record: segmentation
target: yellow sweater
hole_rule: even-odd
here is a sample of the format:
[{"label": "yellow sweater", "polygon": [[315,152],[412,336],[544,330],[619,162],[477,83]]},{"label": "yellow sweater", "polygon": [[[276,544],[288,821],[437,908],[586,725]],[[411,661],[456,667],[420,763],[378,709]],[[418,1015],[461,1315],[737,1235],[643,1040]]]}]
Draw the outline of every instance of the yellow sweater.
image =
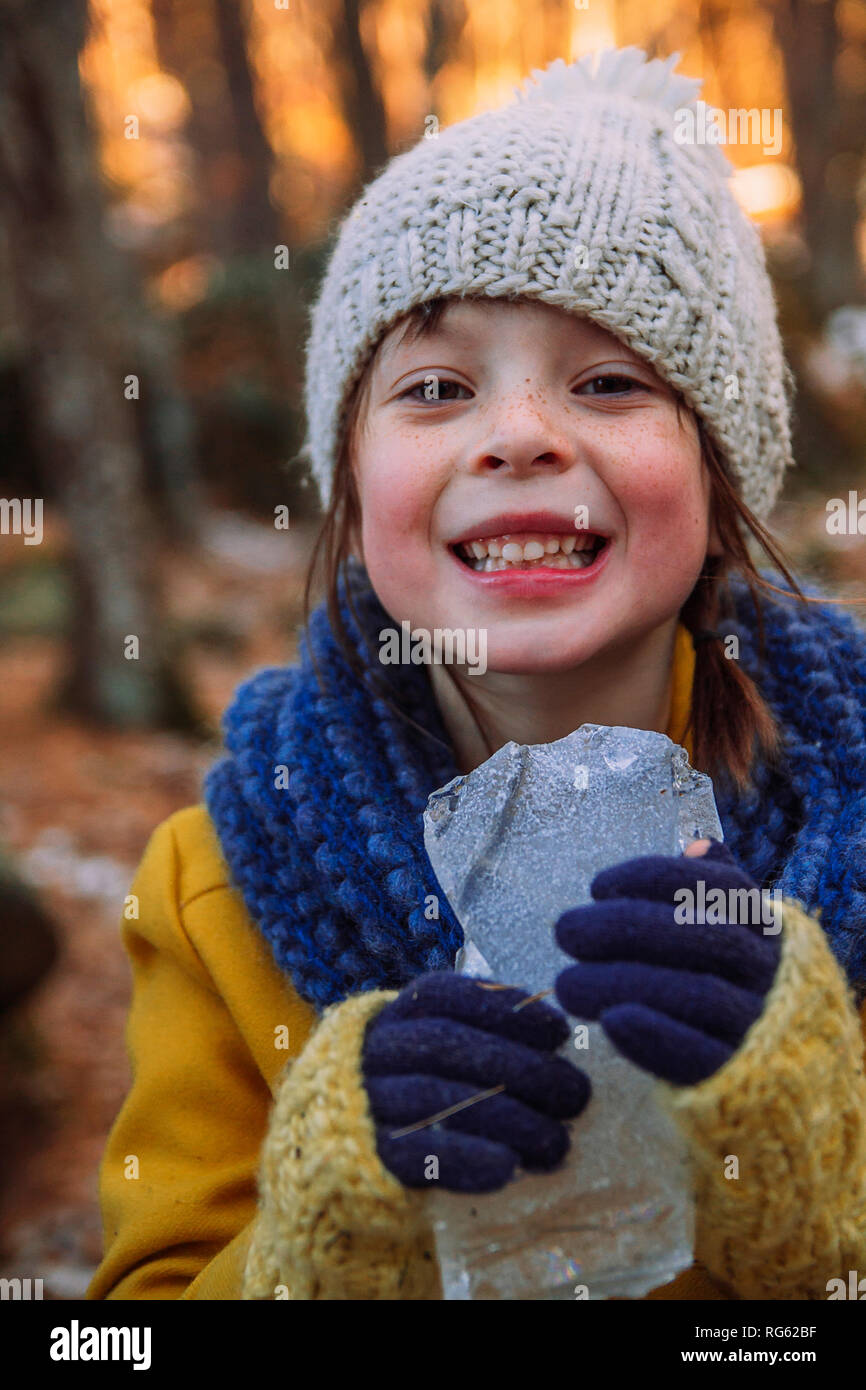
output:
[{"label": "yellow sweater", "polygon": [[[351,997],[317,1016],[273,963],[271,952],[232,885],[215,831],[203,805],[173,815],[154,831],[131,889],[139,914],[122,920],[122,935],[132,966],[133,994],[126,1032],[133,1082],[109,1136],[99,1174],[105,1252],[87,1293],[88,1299],[441,1298],[441,1288],[422,1194],[405,1190],[380,1162],[360,1074],[360,1050],[366,1023],[397,991],[375,991]],[[735,1055],[713,1077],[694,1087],[657,1086],[691,1144],[697,1201],[696,1262],[674,1280],[646,1296],[650,1299],[825,1298],[828,1279],[866,1272],[866,1003],[859,1018],[849,989],[817,922],[788,901],[784,905],[781,965],[764,1010]],[[669,735],[692,751],[684,737],[695,662],[691,640],[680,626],[675,650]],[[732,1153],[739,1158],[739,1178],[726,1177]]]}]

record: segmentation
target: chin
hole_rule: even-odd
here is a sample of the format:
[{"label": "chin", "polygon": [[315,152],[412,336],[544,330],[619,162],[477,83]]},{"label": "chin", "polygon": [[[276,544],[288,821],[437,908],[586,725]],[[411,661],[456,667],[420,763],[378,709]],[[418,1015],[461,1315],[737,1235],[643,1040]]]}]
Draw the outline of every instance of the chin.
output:
[{"label": "chin", "polygon": [[498,642],[488,631],[487,670],[496,673],[525,676],[560,673],[574,670],[593,657],[599,651],[599,644],[585,641],[575,645],[573,632],[560,643],[550,637],[542,638],[536,632],[531,638],[518,642],[511,640]]}]

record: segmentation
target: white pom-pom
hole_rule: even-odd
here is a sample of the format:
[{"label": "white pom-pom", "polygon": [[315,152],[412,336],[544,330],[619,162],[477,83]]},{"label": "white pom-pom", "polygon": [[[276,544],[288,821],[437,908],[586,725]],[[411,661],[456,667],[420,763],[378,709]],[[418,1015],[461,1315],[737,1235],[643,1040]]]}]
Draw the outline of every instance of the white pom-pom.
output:
[{"label": "white pom-pom", "polygon": [[578,100],[589,95],[609,92],[643,101],[673,112],[696,101],[702,85],[701,79],[687,77],[672,71],[682,55],[676,52],[664,60],[656,58],[647,61],[645,52],[637,47],[630,46],[593,52],[568,65],[560,57],[551,62],[546,69],[534,69],[523,90],[515,88],[517,100],[558,102]]}]

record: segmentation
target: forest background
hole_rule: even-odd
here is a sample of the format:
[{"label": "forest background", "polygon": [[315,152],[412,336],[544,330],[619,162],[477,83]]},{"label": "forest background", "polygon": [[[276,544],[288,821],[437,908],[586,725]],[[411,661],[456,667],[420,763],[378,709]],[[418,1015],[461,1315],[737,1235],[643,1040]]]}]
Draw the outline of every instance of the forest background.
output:
[{"label": "forest background", "polygon": [[[804,578],[847,596],[866,591],[866,5],[858,0],[177,0],[0,0],[0,753],[0,1277],[41,1276],[46,1299],[81,1298],[102,1250],[95,1180],[104,1142],[131,1079],[123,1039],[130,979],[118,932],[124,896],[149,834],[164,816],[199,799],[201,775],[219,749],[219,717],[237,682],[255,667],[293,658],[305,571],[318,519],[314,491],[296,457],[303,435],[301,392],[307,311],[342,215],[392,155],[418,141],[431,114],[444,126],[506,100],[532,69],[611,45],[636,44],[655,57],[681,52],[680,71],[704,78],[703,99],[715,107],[781,111],[781,145],[729,144],[735,192],[763,236],[797,391],[796,470],[770,522]],[[828,527],[828,504],[852,499],[863,504],[862,530]],[[44,505],[38,540],[23,525],[36,498]]]}]

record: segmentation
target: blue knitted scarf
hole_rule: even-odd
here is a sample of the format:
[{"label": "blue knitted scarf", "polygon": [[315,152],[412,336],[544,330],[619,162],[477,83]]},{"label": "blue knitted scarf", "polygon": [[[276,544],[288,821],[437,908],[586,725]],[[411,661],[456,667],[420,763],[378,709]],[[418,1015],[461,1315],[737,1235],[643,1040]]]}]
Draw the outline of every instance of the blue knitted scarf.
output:
[{"label": "blue knitted scarf", "polygon": [[[300,994],[319,1011],[351,994],[375,988],[399,988],[421,972],[452,967],[463,933],[435,877],[423,844],[422,815],[429,793],[459,773],[425,666],[381,665],[377,658],[379,629],[394,626],[357,563],[350,570],[352,606],[341,582],[341,612],[364,675],[355,674],[335,639],[323,604],[313,613],[297,666],[263,669],[240,686],[223,720],[228,756],[209,770],[204,795],[230,870],[251,915]],[[723,630],[739,637],[739,657],[783,727],[784,755],[775,769],[758,764],[753,789],[743,797],[717,786],[717,802],[726,842],[757,883],[798,900],[819,919],[837,959],[854,987],[858,1003],[866,994],[866,636],[841,609],[769,596],[763,603],[767,661],[759,665],[754,604],[743,582],[730,581],[737,617],[724,619]],[[319,688],[311,652],[326,686]]]}]

